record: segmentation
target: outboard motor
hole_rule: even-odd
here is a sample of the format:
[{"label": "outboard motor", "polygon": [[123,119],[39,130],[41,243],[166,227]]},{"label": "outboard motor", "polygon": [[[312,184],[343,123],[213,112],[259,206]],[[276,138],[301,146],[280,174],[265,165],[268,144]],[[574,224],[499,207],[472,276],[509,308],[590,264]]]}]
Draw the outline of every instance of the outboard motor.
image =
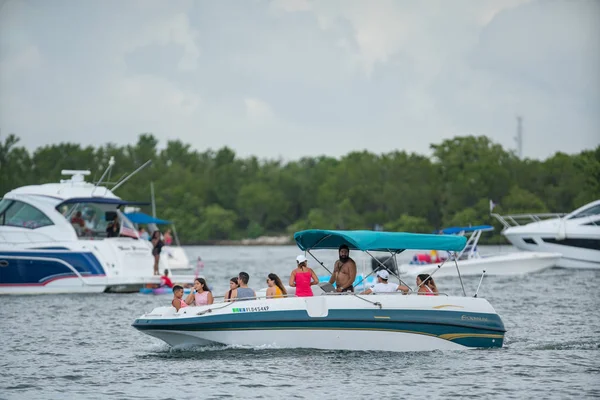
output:
[{"label": "outboard motor", "polygon": [[381,264],[384,264],[386,269],[390,272],[396,275],[398,275],[398,269],[397,264],[394,257],[384,256],[382,257],[376,257],[376,258],[379,262],[379,263],[374,259],[371,260],[372,268],[372,270],[376,272],[377,271],[383,268]]}]

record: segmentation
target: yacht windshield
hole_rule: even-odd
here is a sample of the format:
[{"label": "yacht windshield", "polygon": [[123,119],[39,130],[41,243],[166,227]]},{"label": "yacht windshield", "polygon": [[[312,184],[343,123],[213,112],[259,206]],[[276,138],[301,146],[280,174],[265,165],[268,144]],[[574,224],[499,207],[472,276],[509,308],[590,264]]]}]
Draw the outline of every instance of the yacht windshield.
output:
[{"label": "yacht windshield", "polygon": [[576,214],[570,217],[570,219],[573,219],[587,217],[593,216],[600,215],[600,204],[593,206],[583,210]]},{"label": "yacht windshield", "polygon": [[109,237],[124,237],[139,238],[133,224],[112,204],[85,202],[80,203],[71,203],[60,206],[59,211],[71,224],[81,239],[101,239]]}]

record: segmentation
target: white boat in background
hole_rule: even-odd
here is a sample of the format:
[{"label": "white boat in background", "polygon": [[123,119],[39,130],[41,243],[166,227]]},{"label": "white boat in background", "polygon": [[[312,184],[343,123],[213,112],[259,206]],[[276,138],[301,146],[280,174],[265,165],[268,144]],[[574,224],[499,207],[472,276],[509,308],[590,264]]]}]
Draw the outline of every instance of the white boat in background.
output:
[{"label": "white boat in background", "polygon": [[[140,239],[133,225],[121,211],[121,207],[141,203],[124,201],[107,188],[83,180],[89,171],[63,170],[62,174],[71,178],[55,183],[20,187],[5,194],[0,202],[0,294],[92,293],[97,292],[136,292],[147,284],[159,284],[161,279],[152,272],[153,259],[150,242]],[[119,234],[108,235],[107,227],[114,218],[119,218]],[[111,159],[107,172],[115,162]],[[121,181],[121,183],[130,178],[133,173]]]},{"label": "white boat in background", "polygon": [[[126,209],[125,214],[129,220],[135,224],[137,230],[139,225],[145,225],[149,228],[148,231],[150,235],[156,230],[158,230],[158,225],[171,225],[173,229],[175,244],[165,245],[162,249],[160,257],[160,270],[168,269],[169,271],[180,270],[186,270],[191,268],[189,260],[185,251],[181,246],[174,225],[171,221],[163,220],[146,214],[136,209],[130,212]],[[164,235],[164,231],[160,233]]]},{"label": "white boat in background", "polygon": [[[477,248],[482,232],[493,231],[494,227],[487,225],[468,227],[457,227],[445,228],[439,232],[443,234],[465,235],[471,233],[464,249],[456,255],[460,262],[460,273],[464,276],[480,276],[484,270],[487,275],[520,275],[537,272],[556,266],[562,254],[556,253],[534,252],[517,252],[482,255]],[[455,268],[442,268],[438,270],[438,265],[442,262],[454,263],[451,256],[450,259],[439,259],[425,264],[419,263],[404,264],[400,266],[400,276],[416,276],[420,274],[432,274],[435,270],[435,277],[457,276],[458,272]]]},{"label": "white boat in background", "polygon": [[[327,283],[312,287],[313,297],[295,297],[292,291],[287,297],[278,299],[252,298],[201,306],[188,306],[177,310],[173,307],[159,307],[137,318],[132,325],[141,332],[162,340],[171,346],[206,345],[271,346],[277,348],[307,348],[332,350],[403,351],[456,350],[474,348],[497,348],[503,345],[505,330],[502,320],[488,301],[476,295],[466,296],[463,285],[463,296],[433,295],[417,295],[417,287],[405,296],[401,292],[367,295],[331,292],[332,286]],[[307,230],[295,233],[294,237],[300,249],[313,256],[310,250],[337,249],[344,243],[352,250],[360,250],[370,255],[374,252],[389,252],[392,258],[406,249],[435,249],[458,252],[465,246],[466,238],[461,236],[412,234],[397,232]]]},{"label": "white boat in background", "polygon": [[600,268],[600,199],[579,208],[568,214],[525,214],[501,216],[497,214],[491,214],[503,224],[504,228],[502,233],[516,248],[527,251],[559,252],[562,256],[556,266],[567,268],[595,269]]}]

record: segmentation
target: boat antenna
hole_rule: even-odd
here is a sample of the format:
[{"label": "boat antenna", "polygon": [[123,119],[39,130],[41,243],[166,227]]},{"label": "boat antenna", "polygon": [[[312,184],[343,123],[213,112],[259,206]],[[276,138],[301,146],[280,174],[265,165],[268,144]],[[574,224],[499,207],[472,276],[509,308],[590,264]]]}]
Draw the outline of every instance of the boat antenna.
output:
[{"label": "boat antenna", "polygon": [[156,208],[155,203],[154,188],[153,181],[151,181],[150,184],[151,193],[151,197],[152,203],[151,202],[152,208],[152,214],[153,218],[156,218]]},{"label": "boat antenna", "polygon": [[117,189],[134,175],[152,163],[152,160],[148,160],[142,165],[130,174],[120,181],[111,189],[113,192]]},{"label": "boat antenna", "polygon": [[100,185],[104,178],[107,174],[111,170],[115,163],[115,161],[114,156],[111,156],[109,160],[108,165],[106,169],[98,181],[96,182],[95,187],[97,187]]},{"label": "boat antenna", "polygon": [[93,197],[96,189],[97,189],[107,174],[111,170],[115,163],[115,161],[114,156],[111,156],[109,160],[108,165],[106,169],[100,178],[95,184],[93,189],[91,193],[92,198]]}]

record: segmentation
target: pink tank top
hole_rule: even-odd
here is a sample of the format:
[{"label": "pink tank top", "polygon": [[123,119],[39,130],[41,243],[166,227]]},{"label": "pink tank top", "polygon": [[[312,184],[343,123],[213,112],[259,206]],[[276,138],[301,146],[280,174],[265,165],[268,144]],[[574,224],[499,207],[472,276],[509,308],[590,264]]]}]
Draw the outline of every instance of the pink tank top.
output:
[{"label": "pink tank top", "polygon": [[188,306],[183,299],[180,299],[180,308],[183,308]]},{"label": "pink tank top", "polygon": [[201,293],[195,293],[195,305],[198,306],[204,305],[208,305],[208,291],[204,291]]},{"label": "pink tank top", "polygon": [[427,291],[425,294],[425,295],[429,296],[433,296],[435,295],[431,289],[426,285],[424,285],[424,286]]},{"label": "pink tank top", "polygon": [[296,290],[296,296],[301,297],[305,297],[314,296],[310,285],[312,278],[310,270],[305,272],[297,272],[295,276]]}]

